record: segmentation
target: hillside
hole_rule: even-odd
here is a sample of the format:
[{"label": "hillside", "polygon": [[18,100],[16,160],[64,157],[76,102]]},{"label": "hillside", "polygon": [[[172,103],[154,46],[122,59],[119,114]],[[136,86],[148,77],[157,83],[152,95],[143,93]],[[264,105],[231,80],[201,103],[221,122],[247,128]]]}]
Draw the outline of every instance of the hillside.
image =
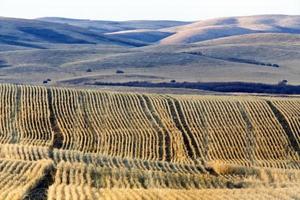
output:
[{"label": "hillside", "polygon": [[213,39],[237,35],[241,35],[255,33],[285,33],[300,34],[300,16],[271,15],[263,15],[259,16],[234,17],[224,18],[220,18],[208,20],[201,21],[186,25],[164,29],[166,31],[176,33],[171,36],[162,40],[161,43],[164,44],[191,43],[203,41]]},{"label": "hillside", "polygon": [[[180,83],[187,82],[198,83],[230,83],[234,82],[274,84],[286,79],[290,85],[300,85],[299,77],[300,73],[299,65],[300,51],[299,16],[271,15],[258,16],[220,18],[190,23],[173,21],[133,21],[121,22],[99,21],[55,18],[46,18],[35,20],[0,18],[0,83],[20,83],[59,86],[88,87],[100,82],[111,83],[123,83],[137,81],[141,82],[145,81],[153,83],[168,83],[172,80]],[[242,29],[248,30],[227,35],[227,30],[233,31]],[[184,36],[178,40],[176,39],[178,35]],[[216,27],[217,32],[210,31]],[[205,35],[199,33],[206,30]],[[125,73],[115,73],[121,71]],[[197,39],[198,35],[201,39]],[[169,40],[173,42],[165,42]]]},{"label": "hillside", "polygon": [[300,123],[299,115],[300,99],[295,97],[282,97],[228,96],[164,95],[108,92],[93,90],[85,90],[4,84],[0,86],[0,98],[2,106],[0,110],[0,176],[11,177],[1,181],[0,188],[0,199],[21,199],[25,198],[46,199],[133,199],[165,199],[165,195],[170,199],[186,198],[184,199],[207,198],[221,199],[225,195],[231,199],[239,199],[249,197],[257,199],[299,198],[300,164]]},{"label": "hillside", "polygon": [[92,31],[96,33],[100,33],[116,39],[116,40],[121,39],[124,41],[130,41],[133,43],[139,44],[140,46],[153,44],[173,34],[169,32],[160,31],[160,29],[172,27],[185,25],[191,22],[171,21],[166,20],[156,21],[147,20],[119,21],[106,21],[94,20],[74,19],[51,17],[46,17],[44,18],[39,18],[36,20],[47,22],[55,23],[66,24],[87,29],[87,30]]},{"label": "hillside", "polygon": [[121,34],[125,37],[128,37],[139,40],[145,33],[160,33],[160,37],[156,38],[155,42],[159,41],[162,44],[194,43],[196,42],[231,36],[258,33],[283,33],[300,34],[300,16],[274,15],[260,15],[258,16],[249,16],[231,17],[211,19],[194,22],[164,21],[125,21],[121,22],[117,21],[107,21],[87,20],[60,18],[53,17],[39,18],[39,21],[51,22],[76,26],[100,33],[111,34]]},{"label": "hillside", "polygon": [[99,32],[104,33],[109,33],[122,31],[137,30],[144,29],[153,30],[157,30],[159,29],[185,25],[190,23],[191,22],[171,21],[164,20],[158,21],[148,20],[144,20],[122,21],[107,21],[95,20],[73,19],[64,18],[50,17],[45,17],[43,18],[38,18],[37,20],[41,21],[59,23],[63,24],[67,24],[84,28],[88,28],[90,30]]},{"label": "hillside", "polygon": [[[282,80],[288,80],[290,84],[300,85],[299,76],[300,40],[298,35],[294,34],[254,34],[239,36],[235,36],[192,44],[164,45],[153,45],[141,48],[132,48],[111,46],[91,45],[70,45],[64,46],[56,45],[56,47],[45,49],[29,49],[9,50],[0,52],[0,61],[2,61],[0,82],[28,83],[41,84],[49,77],[52,81],[48,84],[55,85],[63,85],[82,86],[86,84],[92,84],[96,82],[119,82],[136,81],[169,82],[174,79],[179,82],[233,82],[237,81],[246,82],[253,82],[275,84]],[[116,70],[123,70],[125,74],[116,74]],[[89,68],[93,72],[86,73]]]},{"label": "hillside", "polygon": [[10,45],[17,46],[42,49],[48,48],[48,44],[93,44],[112,45],[131,46],[140,45],[129,41],[123,41],[117,38],[111,38],[102,34],[90,31],[87,29],[75,26],[64,24],[45,22],[40,21],[36,20],[20,19],[10,18],[6,18],[0,17],[0,44]]},{"label": "hillside", "polygon": [[165,38],[173,34],[169,32],[158,31],[156,30],[142,29],[138,29],[140,30],[131,30],[114,32],[110,33],[106,33],[106,35],[113,36],[117,36],[118,38],[135,40],[140,42],[144,42],[144,43],[149,45],[154,43],[158,42],[164,38]]}]

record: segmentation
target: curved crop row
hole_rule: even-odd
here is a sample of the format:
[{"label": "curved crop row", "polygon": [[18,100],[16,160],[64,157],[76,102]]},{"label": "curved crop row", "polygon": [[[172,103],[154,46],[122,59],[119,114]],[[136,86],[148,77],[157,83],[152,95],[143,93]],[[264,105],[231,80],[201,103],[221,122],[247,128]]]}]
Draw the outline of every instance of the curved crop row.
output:
[{"label": "curved crop row", "polygon": [[53,135],[50,124],[49,117],[49,107],[47,99],[47,89],[43,87],[35,86],[26,86],[4,85],[0,85],[0,143],[18,143],[26,145],[52,146]]},{"label": "curved crop row", "polygon": [[0,147],[0,156],[1,158],[12,159],[30,161],[35,161],[45,159],[51,159],[50,153],[50,149],[48,147],[32,146],[28,145],[10,144],[2,144]]},{"label": "curved crop row", "polygon": [[285,125],[290,127],[293,134],[297,142],[297,145],[300,146],[300,100],[295,98],[296,99],[286,98],[272,98],[271,101],[277,108],[279,112],[283,115],[288,124],[285,124]]},{"label": "curved crop row", "polygon": [[172,163],[163,161],[152,161],[137,159],[129,159],[131,158],[126,159],[121,157],[115,157],[105,156],[97,154],[83,153],[78,151],[62,150],[53,150],[53,159],[56,164],[62,161],[74,163],[82,163],[91,165],[96,166],[115,168],[120,168],[136,169],[167,172],[186,173],[206,173],[204,166],[200,165],[189,165],[176,163]]},{"label": "curved crop row", "polygon": [[170,161],[174,162],[183,163],[192,163],[193,156],[191,158],[188,151],[186,148],[185,142],[181,132],[179,128],[180,124],[177,124],[175,120],[179,118],[178,114],[175,107],[172,103],[170,99],[160,95],[143,95],[143,99],[148,102],[148,107],[151,108],[152,115],[156,116],[157,122],[163,131],[164,136],[163,138],[165,147],[169,153]]},{"label": "curved crop row", "polygon": [[260,200],[291,199],[296,199],[300,198],[300,191],[299,187],[285,188],[280,188],[276,189],[272,188],[243,189],[235,189],[231,190],[225,189],[185,190],[171,189],[99,189],[101,190],[86,186],[80,186],[59,184],[51,186],[49,190],[49,200],[61,199],[62,196],[66,200],[96,200],[100,199],[109,200],[140,200],[144,199],[151,200],[176,200],[180,199],[195,200],[245,200],[251,199]]},{"label": "curved crop row", "polygon": [[20,91],[20,108],[18,114],[18,122],[17,126],[19,135],[19,141],[21,144],[30,145],[51,146],[53,142],[53,133],[51,129],[49,107],[47,98],[47,89],[43,87],[35,86],[19,86]]},{"label": "curved crop row", "polygon": [[210,96],[204,97],[177,97],[178,109],[182,110],[181,118],[185,123],[194,138],[195,144],[191,145],[195,150],[199,149],[200,151],[197,156],[198,159],[204,158],[205,162],[216,160],[237,164],[257,166],[288,168],[299,168],[299,159],[295,151],[294,147],[290,142],[285,131],[271,108],[266,101],[259,98],[240,97],[214,97]]},{"label": "curved crop row", "polygon": [[[179,131],[175,126],[174,122],[169,121],[162,125],[159,125],[152,116],[153,114],[148,108],[148,106],[143,97],[133,94],[102,93],[89,91],[85,92],[63,89],[51,89],[53,110],[63,137],[62,149],[94,153],[98,153],[103,155],[157,161],[159,160],[164,161],[184,162],[189,159],[184,150],[184,144]],[[158,112],[170,112],[165,110],[157,108]],[[170,148],[169,152],[167,156],[165,148]],[[166,113],[166,117],[170,117],[170,113]],[[164,117],[157,113],[158,117]],[[167,142],[165,137],[170,138]],[[157,102],[164,104],[166,102]]]},{"label": "curved crop row", "polygon": [[0,85],[0,143],[9,143],[16,139],[15,138],[17,133],[16,128],[16,121],[15,121],[18,110],[17,105],[17,87],[12,85],[4,84],[5,85]]},{"label": "curved crop row", "polygon": [[[17,144],[52,148],[98,154],[102,156],[115,157],[126,159],[137,159],[154,162],[158,161],[190,165],[199,165],[203,166],[210,161],[220,161],[237,165],[285,168],[300,168],[299,145],[299,130],[300,125],[298,113],[299,99],[245,97],[203,96],[196,96],[129,94],[57,88],[48,88],[37,86],[0,85],[0,104],[6,106],[0,106],[0,143]],[[31,154],[27,158],[35,159],[43,156]],[[11,155],[17,158],[26,158],[24,155]],[[26,150],[20,148],[20,154]]]},{"label": "curved crop row", "polygon": [[48,160],[43,160],[36,162],[11,160],[1,159],[0,162],[0,199],[11,200],[11,199],[20,200],[25,198],[29,194],[32,189],[38,185],[39,181],[43,178],[45,173],[52,165],[52,161]]},{"label": "curved crop row", "polygon": [[239,109],[236,98],[227,98],[225,99],[217,97],[186,98],[181,97],[177,97],[180,106],[183,112],[183,116],[198,146],[192,146],[196,149],[199,148],[200,154],[196,156],[199,159],[203,158],[207,161],[214,160],[220,160],[237,164],[242,164],[249,165],[251,161],[247,151],[249,150],[247,144],[247,127],[246,123],[243,119],[242,114]]},{"label": "curved crop row", "polygon": [[185,173],[167,172],[150,170],[146,170],[134,168],[125,168],[121,167],[117,168],[103,167],[97,167],[80,163],[75,163],[61,162],[57,165],[57,169],[55,177],[55,184],[61,184],[84,185],[97,188],[172,188],[181,189],[204,188],[226,188],[230,184],[234,185],[235,183],[222,177],[218,177],[207,174]]},{"label": "curved crop row", "polygon": [[299,167],[299,163],[293,161],[297,160],[294,150],[290,143],[286,133],[270,107],[265,100],[261,100],[255,99],[253,100],[247,100],[241,101],[242,106],[246,111],[249,117],[249,121],[252,125],[252,130],[251,130],[254,140],[252,145],[253,151],[253,156],[257,165],[268,167],[279,167],[284,168]]}]

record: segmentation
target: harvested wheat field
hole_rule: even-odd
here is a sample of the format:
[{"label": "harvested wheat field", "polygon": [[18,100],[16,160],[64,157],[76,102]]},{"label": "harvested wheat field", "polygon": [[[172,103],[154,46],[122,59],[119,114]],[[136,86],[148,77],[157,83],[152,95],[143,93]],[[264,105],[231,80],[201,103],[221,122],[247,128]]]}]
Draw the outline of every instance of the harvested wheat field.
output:
[{"label": "harvested wheat field", "polygon": [[92,90],[84,90],[3,84],[0,89],[0,199],[38,199],[61,200],[126,199],[252,199],[300,199],[300,98],[292,97],[219,96],[165,95],[107,92]]}]

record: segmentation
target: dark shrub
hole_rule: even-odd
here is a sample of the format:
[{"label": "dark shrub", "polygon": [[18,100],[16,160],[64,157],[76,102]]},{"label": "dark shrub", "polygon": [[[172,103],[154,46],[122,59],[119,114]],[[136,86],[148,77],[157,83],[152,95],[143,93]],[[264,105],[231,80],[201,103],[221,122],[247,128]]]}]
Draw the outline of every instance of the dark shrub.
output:
[{"label": "dark shrub", "polygon": [[287,85],[288,84],[288,80],[281,80],[283,81],[279,81],[278,84],[278,85],[283,86]]},{"label": "dark shrub", "polygon": [[85,71],[87,72],[92,72],[92,68],[91,70],[90,68]]},{"label": "dark shrub", "polygon": [[118,70],[117,69],[116,74],[123,74],[125,72],[121,70]]},{"label": "dark shrub", "polygon": [[176,80],[172,80],[169,82],[173,83],[176,83]]}]

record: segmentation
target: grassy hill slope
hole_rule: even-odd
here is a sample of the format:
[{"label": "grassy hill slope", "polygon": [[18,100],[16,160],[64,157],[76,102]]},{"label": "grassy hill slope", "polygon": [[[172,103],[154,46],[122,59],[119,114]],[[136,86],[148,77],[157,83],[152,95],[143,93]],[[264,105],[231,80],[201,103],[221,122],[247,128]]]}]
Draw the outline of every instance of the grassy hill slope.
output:
[{"label": "grassy hill slope", "polygon": [[164,29],[166,31],[175,32],[175,34],[161,41],[162,44],[190,43],[191,43],[213,39],[237,35],[241,35],[255,33],[285,33],[300,34],[300,16],[270,15],[262,15],[260,16],[233,17],[225,18],[220,18],[208,20],[201,21],[186,25]]},{"label": "grassy hill slope", "polygon": [[[132,81],[169,82],[173,80],[180,82],[243,82],[276,84],[280,81],[285,80],[294,85],[299,85],[299,57],[300,52],[298,28],[299,22],[299,16],[267,15],[263,16],[238,17],[207,20],[183,25],[178,22],[162,21],[147,21],[121,22],[115,23],[65,19],[58,19],[59,23],[34,20],[29,20],[1,18],[0,41],[0,82],[41,84],[48,79],[52,80],[47,84],[56,85],[63,85],[82,86],[99,82],[128,82]],[[236,35],[217,38],[215,33],[208,33],[210,37],[202,41],[196,40],[191,43],[186,42],[166,45],[158,44],[162,40],[174,37],[181,31],[195,33],[203,28],[218,27],[218,34],[227,33],[221,30],[224,25],[231,30],[243,28],[252,31]],[[105,34],[86,28],[90,22],[100,25],[111,24],[108,26],[123,27],[117,30],[107,30]],[[78,26],[61,23],[65,21],[79,22]],[[117,74],[117,70],[125,72]],[[45,31],[45,26],[50,32]]]},{"label": "grassy hill slope", "polygon": [[41,21],[52,22],[58,23],[67,24],[84,28],[102,33],[109,33],[122,31],[135,30],[143,29],[154,30],[171,27],[185,25],[191,23],[189,22],[174,21],[162,20],[156,20],[158,21],[150,20],[143,20],[121,21],[107,21],[95,20],[73,19],[64,18],[50,17],[47,17],[43,18],[38,18],[37,20]]},{"label": "grassy hill slope", "polygon": [[[45,79],[49,78],[53,80],[51,84],[61,85],[65,84],[77,86],[96,82],[115,82],[138,81],[167,82],[174,79],[179,82],[187,81],[192,82],[231,82],[238,81],[245,82],[276,83],[282,80],[288,80],[290,84],[300,84],[299,79],[300,72],[298,66],[300,55],[299,36],[294,34],[277,34],[254,34],[239,36],[235,36],[192,44],[170,45],[157,45],[140,48],[133,48],[93,45],[74,45],[54,46],[49,49],[36,50],[13,50],[0,52],[0,59],[4,65],[0,68],[1,74],[0,81],[5,82],[10,81],[12,82],[41,84]],[[116,74],[117,69],[126,72],[123,74]],[[89,68],[92,72],[86,73]]]},{"label": "grassy hill slope", "polygon": [[6,18],[0,17],[0,44],[12,45],[24,47],[41,48],[47,48],[47,43],[54,44],[93,44],[116,45],[131,46],[140,45],[129,41],[124,41],[115,37],[111,38],[102,34],[90,31],[87,29],[75,26],[64,24],[55,23],[38,21],[39,20],[18,19],[10,18]]}]

